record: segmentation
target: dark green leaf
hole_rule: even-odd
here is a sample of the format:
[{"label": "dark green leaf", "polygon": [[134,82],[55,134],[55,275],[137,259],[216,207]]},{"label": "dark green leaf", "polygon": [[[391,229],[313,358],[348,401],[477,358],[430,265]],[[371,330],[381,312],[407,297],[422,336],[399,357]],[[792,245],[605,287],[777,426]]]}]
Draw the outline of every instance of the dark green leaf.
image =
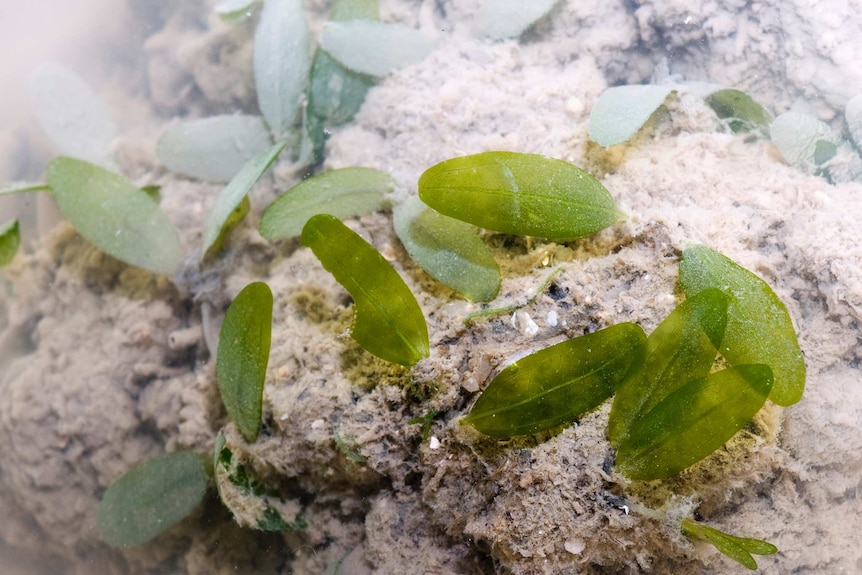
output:
[{"label": "dark green leaf", "polygon": [[191,177],[218,183],[226,183],[254,156],[272,146],[271,137],[262,119],[258,116],[236,115],[223,115],[197,120],[187,121],[170,127],[158,140],[156,152],[160,161],[171,171]]},{"label": "dark green leaf", "polygon": [[177,232],[150,196],[120,176],[89,163],[72,158],[60,157],[49,163],[46,173],[47,184],[52,188],[59,209],[81,235],[105,252],[125,262],[159,274],[172,275],[184,259]]},{"label": "dark green leaf", "polygon": [[14,258],[17,253],[20,243],[20,236],[19,221],[16,219],[0,226],[0,266],[4,266],[10,263]]},{"label": "dark green leaf", "polygon": [[629,479],[642,480],[662,479],[676,474],[705,458],[725,443],[757,413],[765,402],[773,383],[772,372],[768,366],[760,364],[734,366],[690,382],[666,396],[650,411],[634,422],[628,434],[620,444],[617,455],[617,470]]},{"label": "dark green leaf", "polygon": [[413,260],[435,279],[472,301],[490,301],[497,295],[501,280],[499,269],[490,251],[471,225],[442,215],[426,206],[414,196],[394,208],[393,216],[394,229]]},{"label": "dark green leaf", "polygon": [[611,196],[601,183],[585,171],[567,162],[538,155],[507,152],[488,152],[469,156],[454,158],[435,165],[423,173],[418,184],[420,199],[442,214],[491,230],[513,234],[560,239],[572,239],[590,235],[611,225],[619,219],[620,215]]},{"label": "dark green leaf", "polygon": [[628,436],[631,428],[637,421],[671,393],[693,380],[707,375],[714,363],[724,332],[727,319],[727,299],[718,289],[708,289],[690,298],[676,308],[648,337],[646,356],[643,366],[623,382],[615,396],[608,424],[608,436],[613,446],[618,447]]},{"label": "dark green leaf", "polygon": [[270,350],[272,325],[273,296],[269,287],[264,282],[253,282],[245,287],[237,296],[228,309],[221,327],[216,366],[218,384],[222,399],[229,415],[248,443],[256,439],[260,429],[262,408],[262,396]]},{"label": "dark green leaf", "polygon": [[251,189],[271,166],[285,147],[283,142],[257,154],[245,164],[222,191],[208,215],[204,227],[202,238],[202,259],[206,256],[214,246],[218,240],[223,240],[223,235],[228,231],[227,222],[237,213],[248,193]]},{"label": "dark green leaf", "polygon": [[592,140],[601,146],[608,147],[626,142],[637,133],[674,90],[673,86],[665,85],[623,85],[609,88],[602,93],[594,105],[589,120],[589,133]]},{"label": "dark green leaf", "polygon": [[292,522],[285,521],[279,512],[275,508],[267,506],[264,510],[258,520],[257,526],[261,531],[280,532],[295,531],[304,529],[309,525],[301,515],[297,515]]},{"label": "dark green leaf", "polygon": [[728,321],[720,353],[732,364],[762,363],[770,366],[774,374],[775,382],[769,399],[782,406],[792,405],[801,399],[805,384],[806,368],[793,325],[785,306],[769,286],[755,275],[718,252],[704,246],[694,246],[685,250],[680,263],[680,280],[687,296],[691,296],[711,287],[722,290],[728,297]]},{"label": "dark green leaf", "polygon": [[641,328],[633,323],[620,323],[594,333],[565,341],[527,356],[508,366],[492,380],[463,422],[471,425],[484,434],[496,437],[506,437],[536,433],[569,423],[581,415],[595,408],[612,395],[619,384],[632,370],[640,366],[644,358],[646,338]]},{"label": "dark green leaf", "polygon": [[171,527],[190,514],[203,498],[207,484],[207,475],[203,461],[199,455],[189,452],[176,452],[156,457],[132,469],[113,483],[105,493],[98,507],[97,526],[104,540],[114,547],[139,546]]},{"label": "dark green leaf", "polygon": [[278,140],[283,139],[295,124],[306,89],[310,65],[308,30],[301,0],[266,0],[255,32],[253,62],[258,103],[261,113]]},{"label": "dark green leaf", "polygon": [[778,548],[768,542],[756,539],[737,537],[688,519],[683,519],[680,525],[681,531],[688,537],[698,539],[710,543],[720,552],[751,570],[757,570],[757,565],[751,554],[768,555],[777,553]]},{"label": "dark green leaf", "polygon": [[409,289],[391,265],[369,244],[335,217],[321,213],[309,219],[302,231],[302,243],[313,251],[322,264],[351,295],[355,302],[354,320],[350,335],[366,350],[383,359],[406,366],[411,366],[427,356],[430,348],[427,327],[421,310]]},{"label": "dark green leaf", "polygon": [[362,214],[380,209],[385,206],[385,195],[392,190],[394,184],[390,176],[376,169],[355,167],[329,171],[307,179],[290,189],[278,198],[264,211],[259,226],[261,235],[270,240],[274,240],[292,237],[299,235],[308,219],[315,214],[325,213],[341,218]]},{"label": "dark green leaf", "polygon": [[730,127],[734,133],[743,132],[760,131],[766,134],[772,117],[763,107],[743,91],[732,89],[723,89],[712,93],[706,99],[707,104],[714,110],[719,118],[728,121]]}]

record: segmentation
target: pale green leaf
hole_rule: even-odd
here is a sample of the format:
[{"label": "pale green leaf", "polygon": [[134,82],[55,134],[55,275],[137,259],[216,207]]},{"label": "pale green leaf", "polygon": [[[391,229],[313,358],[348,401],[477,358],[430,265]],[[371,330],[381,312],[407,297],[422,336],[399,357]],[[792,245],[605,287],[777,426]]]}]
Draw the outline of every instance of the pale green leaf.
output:
[{"label": "pale green leaf", "polygon": [[735,366],[689,382],[666,396],[652,409],[633,423],[627,435],[618,447],[616,467],[622,475],[635,480],[651,480],[667,478],[680,472],[706,457],[719,448],[752,419],[765,402],[773,383],[772,372],[765,364]]},{"label": "pale green leaf", "polygon": [[411,366],[429,355],[430,347],[427,328],[421,309],[407,286],[390,264],[369,244],[335,217],[327,214],[319,214],[309,219],[302,231],[302,243],[313,251],[322,264],[351,295],[356,303],[351,335],[363,348],[382,359],[406,366]]},{"label": "pale green leaf", "polygon": [[228,221],[242,203],[251,189],[271,166],[285,147],[285,143],[281,143],[259,153],[247,162],[220,193],[205,222],[202,237],[202,250],[201,257],[204,258],[222,235],[225,230]]},{"label": "pale green leaf", "polygon": [[479,38],[486,37],[497,40],[519,37],[537,21],[548,13],[559,0],[532,0],[528,2],[521,2],[509,0],[483,0],[482,4],[474,19],[473,26],[473,35]]},{"label": "pale green leaf", "polygon": [[852,140],[858,149],[862,149],[862,93],[848,100],[845,111],[845,119],[850,136]]},{"label": "pale green leaf", "polygon": [[507,152],[488,152],[447,160],[431,167],[422,174],[418,183],[419,196],[425,203],[442,214],[491,230],[505,233],[559,239],[572,239],[588,236],[611,225],[621,217],[612,198],[602,184],[587,172],[567,162],[538,155]]},{"label": "pale green leaf", "polygon": [[379,20],[379,4],[378,0],[336,0],[329,15],[329,20],[334,21],[342,21],[362,19],[363,20]]},{"label": "pale green leaf", "polygon": [[307,84],[310,65],[309,35],[301,0],[266,0],[255,33],[253,63],[258,103],[261,113],[277,139],[283,139],[291,130],[296,122]]},{"label": "pale green leaf", "polygon": [[589,121],[589,133],[592,140],[603,147],[607,147],[623,143],[632,138],[644,125],[650,117],[676,88],[668,85],[626,85],[609,88],[601,94],[592,109]]},{"label": "pale green leaf", "polygon": [[734,133],[758,131],[765,135],[767,133],[771,117],[765,108],[743,91],[732,89],[723,89],[714,92],[706,98],[706,102],[716,113],[719,118],[727,121],[729,126]]},{"label": "pale green leaf", "polygon": [[471,225],[442,215],[423,204],[417,197],[413,196],[393,209],[393,223],[395,231],[411,258],[435,279],[472,301],[490,301],[497,295],[501,280],[499,269],[490,251]]},{"label": "pale green leaf", "polygon": [[112,153],[113,143],[118,131],[104,104],[88,84],[72,71],[56,63],[47,63],[35,70],[30,79],[30,94],[36,114],[42,128],[62,154],[75,157],[109,169],[116,168]]},{"label": "pale green leaf", "polygon": [[529,355],[509,365],[492,380],[463,422],[471,425],[484,434],[496,437],[507,437],[537,433],[571,422],[576,418],[594,409],[612,395],[619,384],[633,369],[637,369],[643,361],[646,338],[641,327],[631,323],[620,323],[596,332],[562,342]]},{"label": "pale green leaf", "polygon": [[182,262],[183,256],[177,232],[150,196],[120,176],[97,166],[74,158],[60,157],[49,163],[46,172],[46,180],[52,190],[59,209],[80,234],[104,252],[127,263],[159,274],[172,275]]},{"label": "pale green leaf", "polygon": [[270,240],[289,238],[299,235],[309,218],[316,214],[324,213],[343,218],[379,210],[386,205],[385,195],[392,191],[394,184],[390,176],[376,169],[356,167],[329,171],[307,179],[287,191],[274,201],[263,213],[259,227],[261,235]]},{"label": "pale green leaf", "polygon": [[837,146],[841,140],[835,135],[827,124],[811,116],[794,112],[787,112],[775,118],[770,126],[770,137],[786,161],[790,164],[808,173],[813,174],[818,170],[818,164],[815,158],[818,142],[822,141],[831,143]]},{"label": "pale green leaf", "polygon": [[202,458],[197,454],[189,452],[176,452],[155,457],[132,469],[113,483],[105,493],[98,507],[97,526],[104,540],[114,547],[129,547],[141,545],[171,527],[190,514],[200,502],[205,494],[208,478]]},{"label": "pale green leaf", "polygon": [[791,319],[784,304],[767,284],[755,275],[718,252],[704,246],[694,246],[684,250],[680,265],[680,280],[686,295],[690,297],[708,288],[718,288],[729,298],[727,325],[720,352],[731,364],[763,363],[771,366],[775,380],[769,399],[782,406],[792,405],[801,399],[805,385],[806,367]]},{"label": "pale green leaf", "polygon": [[0,196],[39,191],[51,191],[49,185],[37,182],[20,182],[11,182],[0,184]]},{"label": "pale green leaf", "polygon": [[674,309],[648,337],[645,363],[621,385],[614,399],[608,424],[608,436],[612,445],[617,447],[627,439],[633,425],[671,393],[693,380],[708,374],[716,358],[727,321],[727,297],[717,289],[709,289],[689,298]]},{"label": "pale green leaf", "polygon": [[256,7],[262,0],[223,0],[215,6],[214,10],[223,21],[229,24],[238,24],[250,18]]},{"label": "pale green leaf", "polygon": [[257,116],[225,115],[179,123],[171,127],[158,139],[156,152],[160,161],[171,171],[190,177],[218,183],[226,183],[253,157],[272,145],[271,137],[262,119]]},{"label": "pale green leaf", "polygon": [[762,540],[734,536],[686,518],[682,520],[680,526],[682,533],[688,537],[698,539],[710,543],[719,551],[726,556],[740,563],[751,570],[757,570],[757,564],[751,554],[770,555],[778,552],[778,547]]},{"label": "pale green leaf", "polygon": [[14,259],[20,245],[20,231],[18,219],[14,219],[0,226],[0,266],[4,266],[10,263]]},{"label": "pale green leaf", "polygon": [[216,366],[216,372],[219,390],[228,414],[247,442],[251,443],[257,438],[261,424],[262,410],[262,397],[271,344],[273,298],[270,288],[264,282],[253,282],[245,287],[232,302],[226,313],[220,332]]},{"label": "pale green leaf", "polygon": [[435,42],[420,31],[400,24],[381,23],[369,20],[352,20],[341,22],[328,21],[322,28],[319,41],[321,48],[346,67],[358,73],[379,77],[384,77],[396,70],[422,61],[434,50]]}]

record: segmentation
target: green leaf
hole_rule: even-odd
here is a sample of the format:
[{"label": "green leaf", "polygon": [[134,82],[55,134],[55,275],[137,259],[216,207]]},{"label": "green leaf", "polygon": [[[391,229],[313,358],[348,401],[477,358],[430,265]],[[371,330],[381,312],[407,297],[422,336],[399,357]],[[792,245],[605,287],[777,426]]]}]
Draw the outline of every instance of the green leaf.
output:
[{"label": "green leaf", "polygon": [[778,553],[778,547],[762,540],[734,536],[686,518],[681,521],[680,527],[683,534],[690,538],[698,539],[712,544],[720,552],[751,570],[757,570],[757,564],[751,554],[770,555]]},{"label": "green leaf", "polygon": [[103,251],[127,263],[159,274],[172,275],[182,262],[183,256],[177,232],[150,196],[120,176],[84,161],[61,156],[50,162],[46,171],[46,181],[53,191],[59,209],[81,235]]},{"label": "green leaf", "polygon": [[532,0],[528,2],[514,2],[510,0],[484,0],[473,22],[473,34],[478,38],[486,37],[497,40],[502,40],[510,38],[517,38],[541,18],[546,15],[559,0]]},{"label": "green leaf", "polygon": [[431,53],[435,46],[434,40],[424,35],[421,31],[399,24],[382,23],[370,20],[353,20],[341,22],[328,21],[322,28],[319,40],[321,48],[346,67],[358,73],[383,78],[398,69],[422,61]]},{"label": "green leaf", "polygon": [[251,443],[257,438],[261,423],[263,390],[270,351],[272,326],[273,297],[270,288],[264,282],[253,282],[246,286],[237,296],[227,310],[220,332],[216,368],[216,372],[219,390],[228,414],[247,442]]},{"label": "green leaf", "polygon": [[[315,51],[311,69],[308,102],[304,126],[314,144],[314,155],[320,157],[325,141],[325,130],[331,127],[341,125],[351,120],[363,104],[367,92],[375,83],[375,78],[355,72],[343,66],[324,51],[319,49]],[[378,20],[378,0],[338,0],[330,13],[330,21],[344,21],[357,19]]]},{"label": "green leaf", "polygon": [[202,499],[205,493],[208,479],[202,458],[193,452],[176,452],[158,456],[132,469],[113,483],[105,493],[98,507],[97,526],[104,540],[114,547],[127,547],[141,545],[171,527],[190,514]]},{"label": "green leaf", "polygon": [[751,420],[765,402],[773,383],[772,371],[768,366],[760,364],[735,366],[689,382],[666,396],[652,409],[634,422],[629,432],[619,446],[617,456],[617,470],[629,479],[640,480],[662,479],[676,474],[705,458],[720,447]]},{"label": "green leaf", "polygon": [[769,399],[782,406],[789,406],[799,401],[804,391],[806,368],[803,355],[798,343],[791,319],[784,304],[767,284],[755,275],[718,252],[704,246],[694,246],[684,250],[680,265],[680,281],[688,298],[710,287],[722,290],[729,299],[727,325],[720,353],[732,364],[762,363],[771,366],[775,380]]},{"label": "green leaf", "polygon": [[858,94],[849,100],[845,109],[845,119],[850,136],[857,149],[862,149],[862,94]]},{"label": "green leaf", "polygon": [[369,244],[335,217],[322,213],[309,219],[302,231],[302,243],[313,251],[322,264],[351,295],[356,303],[351,335],[363,348],[382,359],[406,366],[411,366],[429,355],[430,347],[427,328],[421,309],[409,289],[391,265]]},{"label": "green leaf", "polygon": [[226,225],[231,217],[242,204],[248,193],[251,189],[271,166],[286,146],[283,142],[259,153],[246,163],[221,192],[206,219],[202,237],[202,259],[209,253],[211,249],[227,230]]},{"label": "green leaf", "polygon": [[499,269],[490,251],[471,225],[442,215],[426,206],[414,196],[395,207],[393,214],[394,229],[412,259],[437,280],[472,301],[490,301],[496,297],[501,281]]},{"label": "green leaf", "polygon": [[258,116],[236,115],[224,115],[180,123],[171,127],[158,139],[156,152],[159,159],[169,170],[190,177],[218,183],[228,182],[252,157],[270,147],[272,143],[270,135],[262,119]]},{"label": "green leaf", "polygon": [[642,367],[624,381],[617,392],[612,407],[608,424],[608,436],[612,445],[617,448],[626,440],[633,425],[667,396],[692,380],[707,375],[714,363],[727,321],[727,298],[717,289],[705,290],[676,307],[647,338],[646,358]]},{"label": "green leaf", "polygon": [[10,263],[14,259],[20,245],[20,231],[18,219],[14,219],[0,226],[0,266],[4,266]]},{"label": "green leaf", "polygon": [[307,179],[290,189],[278,198],[264,211],[259,226],[261,235],[270,240],[274,240],[293,237],[299,235],[308,219],[315,214],[325,213],[341,218],[362,214],[382,209],[386,205],[385,195],[393,190],[394,184],[390,176],[376,169],[355,167],[329,171]]},{"label": "green leaf", "polygon": [[559,239],[572,239],[587,236],[610,226],[619,219],[620,215],[611,196],[601,183],[585,171],[567,162],[538,155],[507,152],[487,152],[448,160],[431,167],[421,175],[418,186],[420,198],[432,208],[443,214],[487,229],[505,233]]},{"label": "green leaf", "polygon": [[47,63],[35,70],[30,79],[30,95],[41,127],[62,154],[76,157],[109,169],[115,168],[112,151],[114,140],[118,136],[118,131],[105,105],[88,84],[75,73],[57,63]]},{"label": "green leaf", "polygon": [[277,139],[283,139],[290,131],[296,122],[308,80],[310,60],[308,29],[301,0],[266,0],[255,33],[253,63],[258,102],[262,115]]},{"label": "green leaf", "polygon": [[727,121],[733,133],[759,131],[767,134],[771,117],[766,109],[744,92],[734,89],[723,89],[712,93],[706,99],[707,104],[714,110],[719,118]]},{"label": "green leaf", "polygon": [[608,398],[630,371],[642,364],[646,339],[641,327],[631,323],[620,323],[594,333],[571,339],[536,352],[509,365],[492,380],[463,422],[471,425],[484,434],[502,438],[536,433],[569,423],[581,415],[594,409]]},{"label": "green leaf", "polygon": [[223,22],[234,25],[242,22],[248,19],[253,13],[260,0],[223,0],[213,8]]},{"label": "green leaf", "polygon": [[22,182],[11,182],[3,184],[0,184],[0,196],[31,192],[40,191],[51,191],[50,187],[46,184],[35,182]]},{"label": "green leaf", "polygon": [[608,147],[626,142],[634,136],[674,90],[674,86],[664,85],[626,85],[609,88],[601,94],[592,109],[589,121],[589,133],[592,140],[601,146]]}]

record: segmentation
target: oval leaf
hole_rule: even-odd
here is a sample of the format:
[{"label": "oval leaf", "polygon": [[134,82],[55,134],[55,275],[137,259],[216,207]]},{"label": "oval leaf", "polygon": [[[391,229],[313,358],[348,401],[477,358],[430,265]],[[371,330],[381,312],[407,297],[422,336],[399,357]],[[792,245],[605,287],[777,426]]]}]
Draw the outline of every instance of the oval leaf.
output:
[{"label": "oval leaf", "polygon": [[499,269],[490,251],[471,225],[442,215],[426,206],[414,195],[393,210],[394,229],[412,259],[437,280],[472,301],[490,301],[496,297],[501,281]]},{"label": "oval leaf", "polygon": [[284,138],[295,124],[306,87],[310,64],[309,41],[307,26],[301,0],[266,0],[255,32],[253,63],[258,102],[263,117],[278,139]]},{"label": "oval leaf", "polygon": [[270,288],[264,282],[253,282],[245,287],[237,296],[227,310],[220,332],[216,368],[218,385],[223,402],[229,415],[247,442],[252,442],[256,439],[260,429],[262,413],[262,397],[271,344],[273,298]]},{"label": "oval leaf", "polygon": [[532,0],[528,2],[514,2],[510,0],[484,0],[475,18],[473,25],[473,32],[476,37],[481,38],[486,37],[498,40],[518,37],[537,21],[550,11],[553,6],[557,4],[559,0]]},{"label": "oval leaf", "polygon": [[247,196],[250,190],[270,167],[284,148],[285,144],[281,143],[259,153],[246,163],[221,192],[207,217],[204,227],[202,238],[202,258],[206,256],[210,249],[221,236],[226,224],[231,216]]},{"label": "oval leaf", "polygon": [[721,446],[752,419],[761,408],[770,392],[773,381],[771,369],[766,365],[754,364],[737,366],[713,373],[704,378],[691,381],[668,395],[650,411],[634,422],[628,435],[619,446],[617,456],[617,470],[629,479],[640,480],[662,479],[676,474],[705,458]]},{"label": "oval leaf", "polygon": [[115,167],[112,152],[113,142],[119,133],[104,104],[87,83],[71,70],[54,63],[48,63],[35,70],[30,79],[30,94],[34,103],[36,115],[42,128],[62,154],[82,159],[109,169]]},{"label": "oval leaf", "polygon": [[601,183],[585,171],[567,162],[538,155],[507,152],[488,152],[444,161],[426,170],[420,178],[418,186],[420,199],[440,213],[491,230],[512,234],[560,239],[572,239],[587,236],[608,227],[618,220],[620,215],[611,196]]},{"label": "oval leaf", "polygon": [[665,101],[674,90],[673,86],[663,85],[628,85],[609,88],[602,93],[592,109],[589,121],[589,135],[592,140],[603,147],[607,147],[623,143],[632,138],[644,125],[650,117]]},{"label": "oval leaf", "polygon": [[395,70],[424,60],[434,49],[435,42],[418,30],[399,24],[389,24],[368,20],[353,20],[342,22],[328,22],[323,26],[320,36],[320,47],[346,67],[359,73],[383,78]]},{"label": "oval leaf", "polygon": [[727,121],[728,125],[734,133],[758,131],[766,134],[771,118],[765,108],[743,91],[732,89],[721,89],[710,94],[706,99],[707,104],[714,110],[719,118]]},{"label": "oval leaf", "polygon": [[778,148],[784,159],[790,164],[808,173],[815,173],[819,167],[815,158],[818,148],[818,142],[823,142],[837,146],[840,142],[827,124],[811,116],[793,112],[787,112],[778,116],[770,126],[770,136],[772,141]]},{"label": "oval leaf", "polygon": [[305,180],[280,196],[264,211],[259,226],[261,235],[270,240],[274,240],[293,237],[299,235],[308,219],[315,214],[325,213],[341,218],[363,214],[381,209],[386,206],[385,195],[392,191],[394,184],[391,177],[383,172],[370,168],[344,168],[323,173]]},{"label": "oval leaf", "polygon": [[0,226],[0,266],[4,266],[10,263],[14,259],[20,245],[20,230],[18,220],[15,219]]},{"label": "oval leaf", "polygon": [[104,540],[114,547],[124,547],[141,545],[171,527],[190,514],[202,499],[205,493],[208,479],[202,458],[192,452],[176,452],[156,457],[132,469],[113,483],[105,493],[98,507],[97,526]]},{"label": "oval leaf", "polygon": [[769,399],[782,406],[789,406],[799,401],[804,391],[806,368],[804,360],[789,313],[779,298],[765,282],[752,273],[718,252],[704,246],[695,246],[684,250],[680,265],[680,281],[687,296],[691,296],[709,288],[721,289],[729,299],[728,308],[728,321],[720,353],[732,364],[762,363],[771,366],[775,380]]},{"label": "oval leaf", "polygon": [[120,176],[89,163],[74,158],[60,157],[49,163],[46,172],[47,183],[51,187],[59,209],[81,235],[103,251],[125,262],[159,274],[172,275],[182,262],[183,256],[177,232],[150,196]]},{"label": "oval leaf", "polygon": [[249,160],[272,145],[269,133],[262,119],[257,116],[233,115],[224,115],[180,123],[171,127],[159,138],[156,151],[160,161],[171,171],[191,177],[218,183],[228,182]]},{"label": "oval leaf", "polygon": [[409,289],[391,265],[369,244],[335,217],[322,213],[309,219],[302,231],[302,243],[313,251],[322,264],[351,295],[356,303],[351,335],[363,348],[382,359],[406,366],[411,366],[429,355],[429,341],[426,323],[419,306]]},{"label": "oval leaf", "polygon": [[648,337],[646,348],[646,358],[642,367],[623,382],[614,399],[608,423],[608,436],[612,445],[617,447],[626,440],[633,425],[667,396],[692,380],[708,374],[716,358],[727,321],[727,298],[717,289],[708,289],[690,298],[674,309]]},{"label": "oval leaf", "polygon": [[259,0],[223,0],[214,7],[215,11],[223,21],[229,24],[237,24],[243,22],[251,16]]},{"label": "oval leaf", "polygon": [[569,423],[583,414],[594,409],[608,398],[631,370],[637,368],[643,360],[646,337],[640,327],[631,323],[621,323],[593,333],[565,341],[534,353],[509,365],[492,380],[463,422],[471,425],[484,434],[502,438],[536,433]]}]

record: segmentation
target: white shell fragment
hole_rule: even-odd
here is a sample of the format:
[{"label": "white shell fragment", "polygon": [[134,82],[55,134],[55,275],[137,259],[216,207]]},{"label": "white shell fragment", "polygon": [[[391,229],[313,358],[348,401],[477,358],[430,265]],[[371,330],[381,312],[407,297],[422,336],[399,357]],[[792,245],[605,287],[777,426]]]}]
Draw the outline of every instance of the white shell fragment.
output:
[{"label": "white shell fragment", "polygon": [[346,67],[357,72],[378,77],[383,77],[398,69],[421,61],[433,51],[435,42],[418,30],[398,24],[390,24],[367,20],[353,20],[342,22],[327,22],[323,27],[319,39],[321,48]]},{"label": "white shell fragment", "polygon": [[589,135],[592,140],[603,147],[607,147],[623,143],[635,135],[675,88],[670,85],[628,85],[609,88],[603,92],[593,107],[589,122]]},{"label": "white shell fragment", "polygon": [[827,124],[811,116],[794,112],[787,112],[775,118],[770,127],[770,138],[779,150],[786,161],[790,164],[809,173],[814,173],[818,167],[815,161],[815,153],[818,141],[824,141],[837,145],[841,142],[835,135]]},{"label": "white shell fragment", "polygon": [[104,104],[88,84],[75,73],[65,67],[55,63],[47,63],[36,69],[30,77],[30,93],[38,120],[43,130],[62,154],[78,158],[108,169],[116,169],[111,150],[118,131]]},{"label": "white shell fragment", "polygon": [[523,1],[501,0],[484,0],[473,22],[473,35],[479,38],[488,38],[500,40],[518,37],[537,21],[551,10],[558,0],[539,0]]}]

